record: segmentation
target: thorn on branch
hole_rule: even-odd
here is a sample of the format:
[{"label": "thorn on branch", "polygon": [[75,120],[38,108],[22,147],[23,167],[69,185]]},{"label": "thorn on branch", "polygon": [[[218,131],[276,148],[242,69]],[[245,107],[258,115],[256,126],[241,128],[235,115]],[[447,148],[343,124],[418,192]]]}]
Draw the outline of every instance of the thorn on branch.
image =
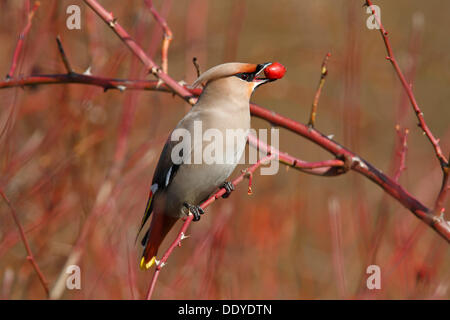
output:
[{"label": "thorn on branch", "polygon": [[85,70],[87,71],[83,72],[83,75],[90,76],[92,75],[91,68],[91,66],[90,66]]},{"label": "thorn on branch", "polygon": [[155,260],[155,265],[157,266],[158,270],[159,270],[167,264],[161,260]]},{"label": "thorn on branch", "polygon": [[190,237],[186,235],[182,232],[181,234],[180,241],[186,239]]},{"label": "thorn on branch", "polygon": [[[294,167],[294,169],[297,165],[298,161],[299,160],[295,159],[294,160],[292,163],[292,167]],[[286,168],[289,168],[291,166],[286,166]]]},{"label": "thorn on branch", "polygon": [[[161,87],[162,84],[163,86],[164,82],[160,79],[159,78],[156,86],[157,89]],[[175,96],[174,93],[173,96]]]},{"label": "thorn on branch", "polygon": [[[108,25],[112,28],[114,28],[117,23],[117,18],[112,18],[109,22],[108,20]],[[112,13],[109,14],[112,16]]]},{"label": "thorn on branch", "polygon": [[190,99],[189,97],[188,103],[192,105],[195,105],[196,101],[197,103],[197,98],[195,97],[191,97]]},{"label": "thorn on branch", "polygon": [[359,157],[355,156],[351,158],[352,166],[354,165],[359,166],[364,169],[368,169],[367,165],[359,158]]},{"label": "thorn on branch", "polygon": [[183,233],[185,232],[181,232],[181,234],[180,239],[178,243],[178,247],[181,247],[181,244],[182,240],[189,238],[189,236],[187,236]]},{"label": "thorn on branch", "polygon": [[154,74],[152,75],[158,76],[158,75],[161,71],[161,69],[156,66],[154,66],[149,69],[149,73]]},{"label": "thorn on branch", "polygon": [[118,85],[117,88],[120,92],[124,92],[127,88],[127,87],[122,85]]}]

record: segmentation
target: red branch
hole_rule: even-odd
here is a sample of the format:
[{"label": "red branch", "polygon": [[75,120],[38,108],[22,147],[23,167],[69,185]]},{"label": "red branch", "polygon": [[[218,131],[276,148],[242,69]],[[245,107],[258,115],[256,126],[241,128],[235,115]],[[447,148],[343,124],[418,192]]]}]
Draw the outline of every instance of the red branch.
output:
[{"label": "red branch", "polygon": [[[319,131],[304,124],[300,123],[257,105],[251,103],[250,111],[253,116],[269,121],[271,123],[287,129],[306,138],[326,150],[333,154],[340,160],[345,161],[348,168],[354,170],[368,178],[377,184],[386,192],[397,200],[420,219],[432,227],[445,239],[450,242],[450,226],[442,217],[433,217],[429,214],[434,210],[429,209],[419,201],[412,196],[400,185],[357,155],[336,142],[330,139]],[[78,74],[69,74],[65,75],[47,75],[30,77],[18,80],[12,79],[8,82],[0,82],[0,88],[4,88],[22,85],[29,85],[49,83],[79,83],[95,85],[108,89],[137,89],[154,90],[168,92],[172,92],[178,88],[169,88],[167,85],[157,86],[157,81],[133,80],[126,80],[96,77]],[[341,167],[336,167],[337,163],[332,168],[326,171],[312,172],[306,169],[302,170],[309,173],[318,174],[327,176],[345,172]],[[285,160],[289,165],[301,166],[301,162],[295,161],[296,159],[284,153],[284,156],[279,158]],[[186,87],[181,87],[188,92],[191,97],[197,96],[201,93],[201,89],[190,89]],[[182,86],[177,83],[177,87]],[[442,199],[440,203],[445,203]]]},{"label": "red branch", "polygon": [[[50,74],[34,75],[17,78],[12,78],[7,81],[0,81],[0,89],[48,84],[67,84],[72,83],[79,84],[92,85],[101,87],[105,90],[114,89],[122,91],[130,89],[145,90],[154,90],[172,92],[172,90],[166,85],[157,86],[158,81],[152,80],[135,80],[100,77],[88,75],[71,72],[73,73],[61,74]],[[201,89],[192,91],[191,95],[201,92]]]},{"label": "red branch", "polygon": [[450,169],[448,165],[447,166],[443,168],[444,173],[443,175],[443,179],[439,193],[435,202],[434,213],[443,219],[443,215],[445,211],[444,205],[447,198],[448,193],[450,189],[449,173]]},{"label": "red branch", "polygon": [[197,101],[190,92],[173,79],[158,66],[143,50],[131,37],[121,25],[117,21],[113,16],[113,15],[106,10],[95,0],[84,0],[85,3],[106,23],[127,46],[141,61],[145,66],[149,72],[165,83],[178,95],[192,105]]},{"label": "red branch", "polygon": [[[186,236],[186,232],[189,226],[193,219],[193,215],[191,213],[186,219],[183,224],[177,236],[166,251],[162,257],[160,261],[158,261],[152,280],[145,299],[150,300],[153,292],[160,272],[162,268],[166,263],[175,248],[181,246],[181,242]],[[245,178],[252,174],[262,165],[269,162],[276,157],[273,153],[264,157],[254,164],[245,170],[236,178],[232,182],[235,186],[242,182]],[[226,188],[222,188],[214,194],[200,205],[201,209],[206,209],[208,206],[221,197],[226,193]]]},{"label": "red branch", "polygon": [[387,55],[386,59],[390,61],[407,95],[419,122],[419,127],[421,128],[433,147],[436,155],[440,163],[443,173],[443,179],[441,188],[435,203],[434,213],[437,215],[442,215],[444,211],[443,207],[449,188],[449,163],[443,153],[439,144],[439,139],[435,138],[425,121],[423,114],[418,104],[410,85],[403,74],[393,53],[388,34],[376,12],[372,7],[373,4],[371,0],[366,0],[366,5],[370,7],[379,27],[380,32],[386,48]]},{"label": "red branch", "polygon": [[307,173],[324,176],[333,176],[341,174],[347,171],[342,169],[345,167],[345,162],[338,159],[321,161],[319,162],[307,162],[297,158],[279,150],[272,146],[268,145],[253,135],[249,133],[248,138],[249,144],[266,154],[274,154],[277,160],[284,164]]},{"label": "red branch", "polygon": [[19,37],[14,53],[11,67],[5,79],[9,79],[13,77],[17,66],[19,57],[24,43],[24,40],[26,36],[31,28],[32,22],[33,16],[34,18],[35,13],[40,5],[40,1],[35,1],[33,6],[28,15],[27,19],[27,23],[23,30],[20,34]]},{"label": "red branch", "polygon": [[270,122],[273,124],[283,127],[310,140],[336,156],[345,160],[351,169],[365,176],[378,185],[386,192],[402,204],[406,208],[416,215],[420,219],[433,228],[440,235],[450,243],[450,224],[442,217],[432,216],[432,211],[411,195],[400,185],[373,166],[371,164],[343,146],[324,135],[317,130],[306,125],[298,122],[251,103],[250,110],[252,115]]},{"label": "red branch", "polygon": [[163,30],[164,34],[161,52],[161,64],[163,72],[168,73],[168,50],[171,42],[173,38],[173,34],[165,19],[157,12],[153,5],[153,0],[145,0],[145,3],[156,20]]},{"label": "red branch", "polygon": [[11,210],[11,214],[19,230],[19,233],[26,250],[27,254],[27,259],[30,263],[34,269],[45,291],[48,297],[49,292],[48,283],[44,275],[40,269],[34,257],[30,246],[27,239],[23,228],[17,216],[16,210],[12,205],[8,198],[4,193],[3,190],[0,190],[0,194],[10,209]]}]

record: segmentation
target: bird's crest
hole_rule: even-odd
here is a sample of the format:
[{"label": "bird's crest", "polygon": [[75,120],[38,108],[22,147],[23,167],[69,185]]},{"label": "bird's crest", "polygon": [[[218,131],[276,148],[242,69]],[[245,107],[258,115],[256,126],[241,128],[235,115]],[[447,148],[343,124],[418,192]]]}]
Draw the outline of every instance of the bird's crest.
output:
[{"label": "bird's crest", "polygon": [[205,72],[194,82],[192,86],[195,87],[201,85],[205,86],[208,82],[221,78],[227,77],[235,74],[242,73],[251,73],[256,71],[257,65],[258,64],[240,63],[232,62],[234,63],[227,63],[215,66],[211,68]]}]

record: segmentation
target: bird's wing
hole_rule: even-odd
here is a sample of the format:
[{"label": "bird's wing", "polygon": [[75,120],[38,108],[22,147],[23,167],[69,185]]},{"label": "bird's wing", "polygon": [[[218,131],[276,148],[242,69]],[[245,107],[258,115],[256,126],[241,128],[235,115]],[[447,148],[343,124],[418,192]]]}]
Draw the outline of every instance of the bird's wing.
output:
[{"label": "bird's wing", "polygon": [[150,216],[153,210],[153,199],[156,193],[162,191],[168,187],[172,181],[176,174],[181,164],[175,164],[172,162],[171,155],[173,147],[178,141],[171,141],[170,137],[169,137],[163,149],[155,170],[150,190],[145,212],[143,217],[141,223],[138,233],[138,236]]},{"label": "bird's wing", "polygon": [[[174,150],[175,146],[180,143],[180,140],[171,140],[173,131],[168,138],[161,153],[159,160],[155,169],[148,201],[138,234],[139,234],[147,220],[149,218],[153,208],[153,202],[152,200],[156,193],[167,189],[170,184],[173,180],[178,170],[183,164],[185,159],[190,159],[194,146],[197,142],[189,143],[178,150]],[[181,129],[186,131],[184,132],[192,132],[194,119],[199,116],[194,106],[178,124],[174,130]],[[178,163],[174,163],[172,157],[172,151],[178,152],[176,162]]]},{"label": "bird's wing", "polygon": [[[148,201],[144,215],[138,233],[139,234],[153,211],[153,199],[156,193],[167,189],[170,184],[173,180],[178,170],[183,164],[184,159],[190,159],[193,150],[196,144],[203,142],[201,141],[191,141],[187,147],[186,145],[179,150],[178,159],[179,163],[174,163],[172,160],[172,151],[175,146],[180,143],[180,140],[171,140],[173,131],[168,138],[161,153],[157,166],[156,166]],[[201,118],[200,112],[194,106],[176,126],[175,130],[181,129],[191,133],[194,129],[193,128],[195,119]]]}]

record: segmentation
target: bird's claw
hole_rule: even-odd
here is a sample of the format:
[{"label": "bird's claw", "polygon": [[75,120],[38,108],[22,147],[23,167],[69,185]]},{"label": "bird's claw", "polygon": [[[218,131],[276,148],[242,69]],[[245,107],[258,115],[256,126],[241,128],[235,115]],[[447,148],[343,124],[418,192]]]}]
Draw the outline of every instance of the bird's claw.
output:
[{"label": "bird's claw", "polygon": [[194,216],[193,221],[199,221],[200,219],[200,215],[204,214],[204,211],[200,206],[196,205],[192,205],[188,203],[185,202],[183,205],[188,209],[188,213],[189,212]]},{"label": "bird's claw", "polygon": [[235,190],[235,187],[233,183],[228,181],[225,181],[221,186],[222,189],[223,187],[226,191],[226,193],[222,195],[222,198],[228,198],[228,197],[231,193],[231,192]]}]

